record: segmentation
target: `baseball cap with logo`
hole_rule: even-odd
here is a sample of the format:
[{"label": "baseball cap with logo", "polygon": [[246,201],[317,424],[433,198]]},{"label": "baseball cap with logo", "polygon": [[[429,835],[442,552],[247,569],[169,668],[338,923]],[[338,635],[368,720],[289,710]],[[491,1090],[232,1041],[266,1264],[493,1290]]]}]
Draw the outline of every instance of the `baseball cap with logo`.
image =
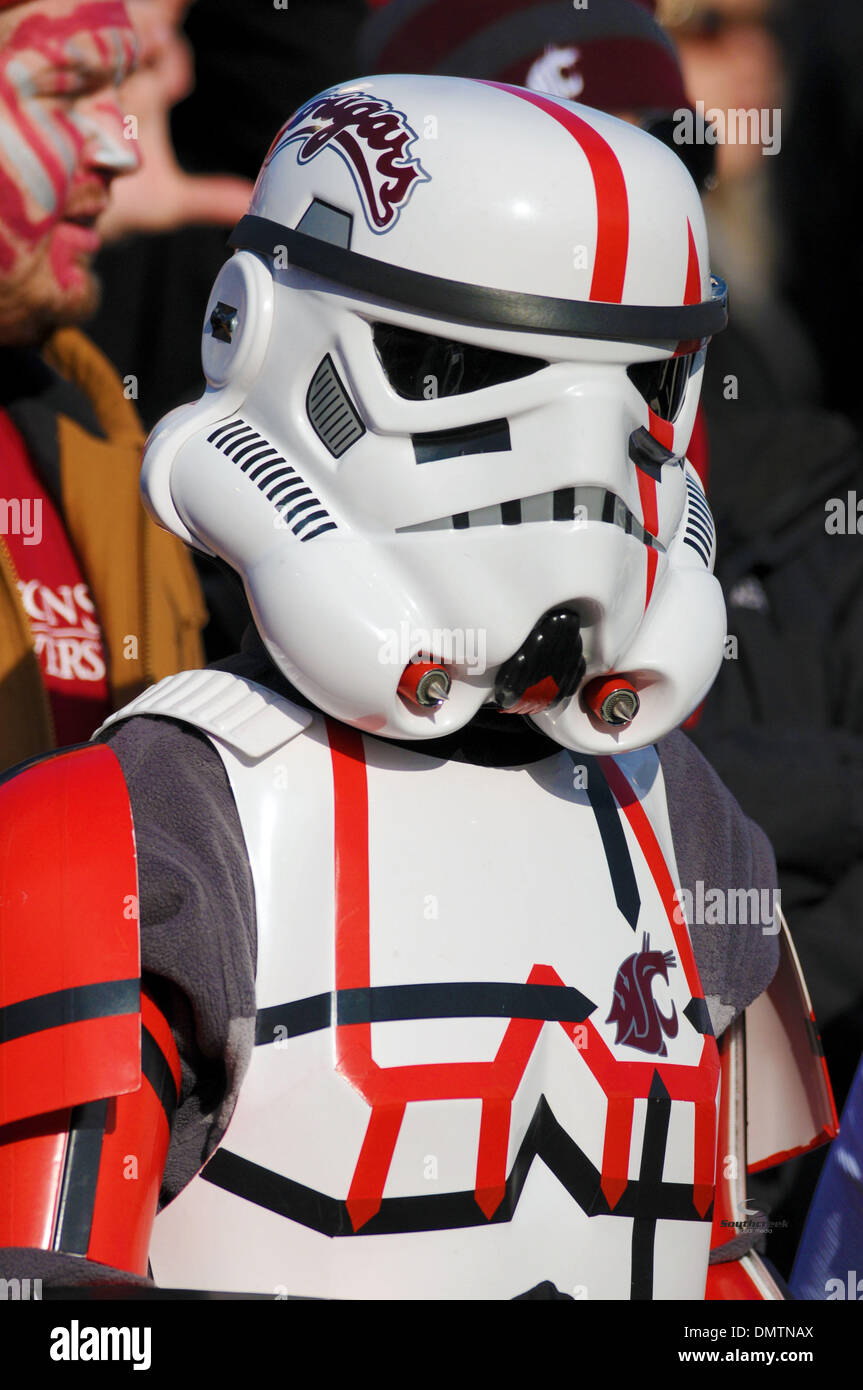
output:
[{"label": "baseball cap with logo", "polygon": [[392,0],[370,14],[359,35],[359,65],[364,71],[429,73],[491,79],[523,86],[615,114],[626,114],[669,146],[683,160],[700,189],[710,185],[716,151],[708,142],[675,142],[674,112],[691,111],[676,50],[655,16],[656,0],[593,0],[578,9],[568,0],[539,3],[534,0],[415,0]]}]

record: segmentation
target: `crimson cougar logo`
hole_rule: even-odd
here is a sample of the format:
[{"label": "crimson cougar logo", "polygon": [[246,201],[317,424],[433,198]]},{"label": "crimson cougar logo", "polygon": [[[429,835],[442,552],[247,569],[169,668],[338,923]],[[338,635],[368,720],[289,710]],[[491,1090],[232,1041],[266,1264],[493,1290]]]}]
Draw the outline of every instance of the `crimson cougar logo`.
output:
[{"label": "crimson cougar logo", "polygon": [[619,967],[615,981],[612,1007],[606,1022],[617,1023],[615,1043],[628,1045],[647,1053],[665,1057],[667,1053],[664,1035],[674,1039],[678,1031],[676,1008],[673,1004],[670,1017],[662,1014],[652,996],[652,982],[657,975],[668,983],[668,970],[676,966],[674,952],[650,950],[649,935],[645,932],[641,950],[627,958]]},{"label": "crimson cougar logo", "polygon": [[364,93],[344,93],[316,98],[299,109],[275,139],[264,165],[290,143],[299,143],[298,162],[304,165],[329,146],[345,161],[360,195],[369,228],[376,233],[386,232],[394,226],[415,185],[430,179],[416,158],[408,158],[408,151],[417,137],[403,113],[394,109],[390,102]]}]

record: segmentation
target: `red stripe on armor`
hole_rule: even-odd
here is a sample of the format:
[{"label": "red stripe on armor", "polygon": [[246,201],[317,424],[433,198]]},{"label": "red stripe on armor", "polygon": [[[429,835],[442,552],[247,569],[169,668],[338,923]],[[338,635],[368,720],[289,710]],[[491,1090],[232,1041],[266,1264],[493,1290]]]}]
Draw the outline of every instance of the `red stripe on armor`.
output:
[{"label": "red stripe on armor", "polygon": [[817,1053],[829,1101],[832,1120],[822,1129],[818,1142],[824,1142],[837,1136],[839,1131],[840,1121],[836,1107],[834,1094],[825,1055],[821,1047],[821,1040],[814,1011],[810,1007],[809,1016],[816,1036],[818,1040],[818,1049]]},{"label": "red stripe on armor", "polygon": [[[723,1171],[717,1171],[711,1241],[711,1250],[717,1249],[737,1238],[738,1231],[733,1223],[741,1218],[733,1205],[732,1186],[739,1178],[735,1170],[728,1178]],[[722,1079],[718,1120],[717,1153],[731,1159],[736,1167],[739,1159],[745,1165],[745,1157],[740,1157],[732,1146],[731,1127],[732,1108],[736,1103],[736,1098],[730,1088],[728,1053],[732,1031],[730,1027],[719,1042]]]},{"label": "red stripe on armor", "polygon": [[627,264],[629,237],[629,214],[626,184],[620,164],[612,148],[598,132],[573,109],[544,95],[499,82],[485,83],[507,92],[537,107],[556,121],[576,140],[588,160],[593,178],[597,203],[597,246],[589,299],[604,302],[621,303]]},{"label": "red stripe on armor", "polygon": [[506,1188],[506,1161],[509,1138],[511,1114],[511,1097],[488,1097],[483,1100],[478,1150],[475,1193],[476,1201],[488,1219],[492,1218],[504,1197]]},{"label": "red stripe on armor", "polygon": [[355,1232],[373,1217],[380,1208],[383,1188],[395,1148],[405,1109],[405,1102],[400,1105],[373,1106],[366,1133],[346,1202],[348,1212]]},{"label": "red stripe on armor", "polygon": [[766,1301],[740,1261],[727,1261],[711,1265],[708,1269],[705,1296],[706,1301],[731,1300],[736,1301]]},{"label": "red stripe on armor", "polygon": [[[366,988],[371,984],[368,948],[369,921],[368,800],[365,760],[361,734],[330,719],[326,724],[331,749],[334,778],[336,930],[336,989]],[[352,1025],[352,1031],[362,1029],[370,1032],[370,1025]]]},{"label": "red stripe on armor", "polygon": [[628,1186],[628,1171],[634,1109],[634,1097],[612,1093],[608,1099],[607,1119],[601,1171],[601,1188],[612,1211]]},{"label": "red stripe on armor", "polygon": [[598,760],[608,783],[631,827],[653,878],[669,922],[690,992],[693,997],[703,997],[691,944],[681,908],[676,895],[676,890],[654,830],[637,795],[616,761],[610,756],[600,756]]}]

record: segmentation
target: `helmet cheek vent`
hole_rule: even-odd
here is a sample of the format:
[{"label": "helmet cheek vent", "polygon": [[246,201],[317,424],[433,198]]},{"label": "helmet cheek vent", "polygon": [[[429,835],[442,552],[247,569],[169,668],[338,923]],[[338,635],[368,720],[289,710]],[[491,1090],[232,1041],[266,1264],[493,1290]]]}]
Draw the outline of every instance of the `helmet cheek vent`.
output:
[{"label": "helmet cheek vent", "polygon": [[328,353],[317,367],[309,385],[306,398],[307,415],[315,433],[334,458],[338,459],[367,431],[340,378],[331,357]]}]

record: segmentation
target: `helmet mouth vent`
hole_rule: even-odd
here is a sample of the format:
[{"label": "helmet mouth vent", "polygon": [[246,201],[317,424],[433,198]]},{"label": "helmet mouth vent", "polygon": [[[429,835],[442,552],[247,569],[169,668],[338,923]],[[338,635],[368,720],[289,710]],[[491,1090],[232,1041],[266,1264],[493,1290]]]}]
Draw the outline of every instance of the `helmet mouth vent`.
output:
[{"label": "helmet mouth vent", "polygon": [[663,553],[666,546],[646,529],[622,499],[610,490],[597,486],[562,487],[553,491],[495,504],[396,528],[397,534],[412,534],[435,531],[510,526],[533,522],[603,522],[617,527],[649,547]]}]

